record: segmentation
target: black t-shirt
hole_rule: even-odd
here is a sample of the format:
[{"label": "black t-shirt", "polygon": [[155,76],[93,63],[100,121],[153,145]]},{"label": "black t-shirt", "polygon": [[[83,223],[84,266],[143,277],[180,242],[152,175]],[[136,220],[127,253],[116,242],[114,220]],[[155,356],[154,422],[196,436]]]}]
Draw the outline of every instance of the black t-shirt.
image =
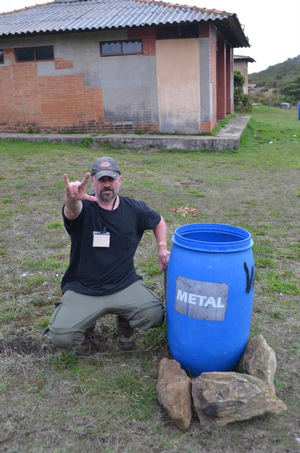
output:
[{"label": "black t-shirt", "polygon": [[[143,202],[120,196],[119,206],[113,211],[104,210],[95,202],[84,200],[81,214],[73,221],[69,222],[63,214],[65,227],[71,238],[70,264],[63,278],[61,287],[63,292],[69,290],[93,296],[111,294],[126,288],[141,278],[136,273],[134,266],[134,255],[145,230],[154,229],[160,221],[161,217],[158,213]],[[106,227],[110,234],[110,247],[93,247],[93,231],[102,232],[108,217]]]}]

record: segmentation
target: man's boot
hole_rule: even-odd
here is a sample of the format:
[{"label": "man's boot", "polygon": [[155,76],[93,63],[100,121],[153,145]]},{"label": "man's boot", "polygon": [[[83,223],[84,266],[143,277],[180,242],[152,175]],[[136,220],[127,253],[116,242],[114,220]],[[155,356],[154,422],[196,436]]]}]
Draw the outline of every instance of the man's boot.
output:
[{"label": "man's boot", "polygon": [[117,316],[117,326],[121,335],[120,335],[118,343],[119,347],[123,350],[128,351],[133,349],[135,345],[134,342],[134,330],[130,325],[128,320],[121,316]]},{"label": "man's boot", "polygon": [[88,327],[85,333],[85,339],[81,345],[78,345],[73,348],[73,353],[74,351],[76,355],[82,356],[86,356],[91,354],[91,342],[90,338],[96,326],[96,322],[93,323],[93,324]]}]

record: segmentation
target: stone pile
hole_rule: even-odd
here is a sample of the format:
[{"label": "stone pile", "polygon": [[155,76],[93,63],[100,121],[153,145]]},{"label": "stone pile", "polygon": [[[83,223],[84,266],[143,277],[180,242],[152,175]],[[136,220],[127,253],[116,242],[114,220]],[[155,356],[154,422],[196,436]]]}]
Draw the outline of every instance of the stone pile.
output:
[{"label": "stone pile", "polygon": [[193,408],[197,414],[201,425],[210,427],[227,425],[229,423],[248,419],[268,413],[279,413],[286,410],[285,404],[275,395],[274,384],[274,376],[276,368],[276,355],[261,334],[251,339],[248,344],[242,360],[243,373],[227,372],[207,372],[194,379],[189,378],[178,362],[165,358],[160,362],[157,389],[157,396],[159,402],[177,427],[182,430],[187,430],[191,424]]}]

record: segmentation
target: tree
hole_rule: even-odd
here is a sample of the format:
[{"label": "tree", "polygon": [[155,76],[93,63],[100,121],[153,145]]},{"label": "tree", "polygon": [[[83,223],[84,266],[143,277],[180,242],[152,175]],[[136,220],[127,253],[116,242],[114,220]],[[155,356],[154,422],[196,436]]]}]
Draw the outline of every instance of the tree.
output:
[{"label": "tree", "polygon": [[284,83],[281,87],[280,91],[284,96],[289,97],[292,102],[295,102],[300,101],[300,75],[292,80]]},{"label": "tree", "polygon": [[245,83],[245,79],[242,74],[238,71],[234,71],[234,100],[235,108],[241,112],[245,111],[246,112],[251,112],[252,110],[252,105],[250,99],[248,95],[244,95],[243,87]]},{"label": "tree", "polygon": [[234,71],[234,87],[241,88],[243,87],[245,83],[245,79],[242,74],[238,71]]},{"label": "tree", "polygon": [[244,97],[243,86],[245,82],[245,78],[243,76],[239,71],[234,71],[234,103],[237,104],[243,102]]}]

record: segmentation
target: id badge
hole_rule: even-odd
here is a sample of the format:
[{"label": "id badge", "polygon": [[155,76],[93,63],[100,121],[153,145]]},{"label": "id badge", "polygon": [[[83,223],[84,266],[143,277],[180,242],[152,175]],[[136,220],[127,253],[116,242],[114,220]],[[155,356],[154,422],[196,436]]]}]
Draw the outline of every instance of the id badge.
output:
[{"label": "id badge", "polygon": [[94,231],[93,234],[93,247],[102,247],[109,248],[110,246],[110,233],[108,232],[100,232]]}]

